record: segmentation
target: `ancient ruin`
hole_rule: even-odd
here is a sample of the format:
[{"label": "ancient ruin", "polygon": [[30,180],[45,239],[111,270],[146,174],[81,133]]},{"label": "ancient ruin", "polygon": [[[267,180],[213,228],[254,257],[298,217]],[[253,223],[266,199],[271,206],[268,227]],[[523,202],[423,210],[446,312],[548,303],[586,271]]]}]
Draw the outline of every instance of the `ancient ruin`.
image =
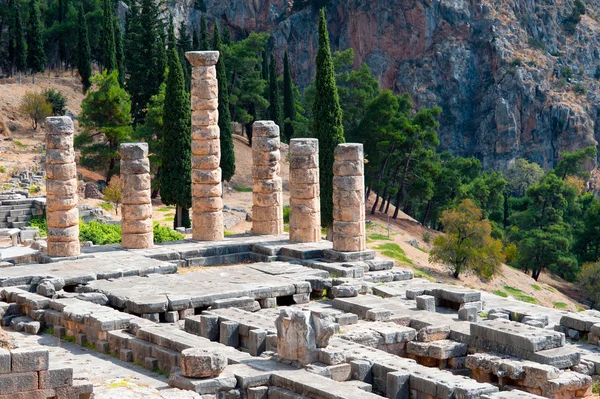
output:
[{"label": "ancient ruin", "polygon": [[73,123],[70,117],[50,117],[46,119],[48,130],[46,137],[46,151],[47,197],[46,201],[47,211],[48,239],[48,255],[52,257],[68,257],[80,255],[79,230],[79,215],[77,207],[78,200],[75,155],[73,145],[74,130]]},{"label": "ancient ruin", "polygon": [[273,121],[258,121],[253,124],[253,138],[252,142],[253,164],[252,175],[253,179],[252,233],[257,234],[282,234],[284,229],[283,214],[282,181],[280,177],[280,133],[279,128]]},{"label": "ancient ruin", "polygon": [[192,66],[192,83],[191,96],[192,118],[192,198],[193,214],[192,218],[193,238],[197,240],[209,241],[222,240],[224,236],[222,208],[223,210],[220,160],[220,146],[218,120],[218,85],[215,66],[219,57],[219,53],[215,51],[207,52],[187,52],[186,56]]},{"label": "ancient ruin", "polygon": [[320,210],[318,152],[318,139],[291,139],[290,144],[290,212],[289,231],[290,241],[297,242],[318,242],[321,238],[320,222],[321,218]]},{"label": "ancient ruin", "polygon": [[148,153],[148,143],[125,143],[120,146],[121,161],[120,166],[121,176],[123,184],[122,195],[122,248],[148,248],[153,246],[153,229],[151,195],[150,163],[147,157]]}]

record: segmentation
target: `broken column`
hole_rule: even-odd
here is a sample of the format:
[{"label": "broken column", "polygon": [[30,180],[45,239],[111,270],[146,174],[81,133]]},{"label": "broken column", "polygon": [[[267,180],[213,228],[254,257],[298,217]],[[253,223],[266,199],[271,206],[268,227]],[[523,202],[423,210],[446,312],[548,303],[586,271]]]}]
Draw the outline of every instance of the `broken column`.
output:
[{"label": "broken column", "polygon": [[196,51],[186,52],[186,56],[192,66],[191,100],[192,116],[192,214],[193,239],[207,241],[224,239],[222,190],[220,160],[220,132],[218,124],[218,84],[215,66],[219,58],[219,51]]},{"label": "broken column", "polygon": [[69,116],[45,118],[48,128],[46,139],[46,172],[47,180],[46,185],[47,195],[48,255],[60,257],[78,256],[80,252],[79,235],[79,215],[77,207],[78,200],[77,187],[77,175],[73,145],[74,129],[73,122]]},{"label": "broken column", "polygon": [[320,220],[319,169],[318,139],[292,139],[289,146],[290,156],[290,217],[289,236],[291,241],[298,242],[320,242],[321,234]]},{"label": "broken column", "polygon": [[256,121],[253,125],[253,138],[252,142],[253,162],[253,192],[252,233],[267,235],[274,234],[282,234],[284,230],[283,222],[282,193],[282,181],[280,177],[280,134],[279,127],[272,121]]},{"label": "broken column", "polygon": [[151,195],[150,166],[148,156],[148,143],[126,143],[120,145],[120,152],[121,156],[120,167],[121,178],[123,183],[122,194],[122,247],[136,249],[149,248],[153,246],[153,229]]},{"label": "broken column", "polygon": [[335,161],[333,167],[334,176],[333,185],[333,218],[333,250],[343,252],[357,252],[366,250],[365,227],[364,173],[364,157],[362,144],[347,143],[338,145],[334,152]]}]

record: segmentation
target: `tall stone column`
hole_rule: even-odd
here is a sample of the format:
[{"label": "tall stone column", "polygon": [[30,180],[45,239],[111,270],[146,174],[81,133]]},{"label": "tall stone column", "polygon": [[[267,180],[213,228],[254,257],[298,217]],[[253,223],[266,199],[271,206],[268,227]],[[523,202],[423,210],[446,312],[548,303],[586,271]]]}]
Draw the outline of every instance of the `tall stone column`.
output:
[{"label": "tall stone column", "polygon": [[153,228],[151,194],[150,164],[148,157],[148,143],[125,143],[120,145],[120,152],[121,156],[120,167],[121,178],[123,183],[122,194],[122,247],[136,249],[149,248],[153,246]]},{"label": "tall stone column", "polygon": [[280,129],[273,121],[256,121],[253,125],[252,151],[253,155],[253,196],[252,233],[267,235],[283,233],[282,182],[280,175]]},{"label": "tall stone column", "polygon": [[333,225],[333,250],[341,252],[354,252],[366,250],[365,227],[364,167],[364,157],[362,144],[347,143],[338,145],[334,152],[335,161],[333,167],[334,176],[333,185],[333,202],[334,206],[333,213],[334,220]]},{"label": "tall stone column", "polygon": [[47,179],[46,183],[47,197],[48,255],[54,257],[63,257],[76,256],[80,255],[79,230],[79,215],[77,207],[78,200],[77,187],[77,175],[73,145],[74,129],[73,122],[69,116],[46,118],[48,130],[46,137],[46,173]]},{"label": "tall stone column", "polygon": [[319,176],[319,168],[318,139],[292,139],[289,146],[290,156],[290,217],[289,236],[291,241],[298,242],[319,242],[321,237],[321,226]]},{"label": "tall stone column", "polygon": [[218,84],[215,66],[219,57],[219,51],[197,51],[185,53],[192,66],[191,96],[192,118],[192,203],[193,214],[192,219],[193,239],[204,241],[219,240],[224,239],[222,190],[220,160],[220,131],[218,125]]}]

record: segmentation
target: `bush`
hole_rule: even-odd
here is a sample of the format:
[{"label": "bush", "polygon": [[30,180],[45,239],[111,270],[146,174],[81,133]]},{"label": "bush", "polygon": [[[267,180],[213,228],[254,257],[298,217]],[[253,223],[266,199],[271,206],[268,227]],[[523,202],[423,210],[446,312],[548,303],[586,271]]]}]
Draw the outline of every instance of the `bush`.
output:
[{"label": "bush", "polygon": [[518,252],[517,247],[514,243],[510,243],[504,248],[503,253],[505,260],[506,263],[510,263],[514,262],[517,258]]},{"label": "bush", "polygon": [[539,39],[533,38],[529,38],[528,42],[531,47],[535,49],[542,50],[546,49],[545,48],[545,45],[543,41]]},{"label": "bush", "polygon": [[423,242],[429,244],[431,240],[431,233],[427,231],[423,233],[422,238]]},{"label": "bush", "polygon": [[154,223],[153,229],[154,239],[154,243],[159,243],[173,241],[182,240],[184,239],[184,235],[167,227],[159,225],[159,223]]},{"label": "bush", "polygon": [[0,165],[0,173],[6,173],[7,171],[6,167],[2,165]]},{"label": "bush", "polygon": [[564,23],[565,31],[571,34],[575,32],[577,24],[581,21],[581,16],[586,13],[586,9],[584,3],[580,0],[575,0],[573,5],[573,9],[571,14],[565,19]]},{"label": "bush", "polygon": [[45,216],[33,216],[29,221],[29,226],[37,228],[39,232],[41,237],[43,237],[47,236],[47,230],[48,232],[47,223]]},{"label": "bush", "polygon": [[283,217],[284,223],[288,224],[289,223],[290,215],[290,206],[284,206],[283,209]]},{"label": "bush", "polygon": [[121,242],[122,230],[120,225],[114,224],[106,224],[94,221],[87,223],[80,222],[79,228],[80,228],[79,238],[81,242],[91,241],[95,245],[120,244]]},{"label": "bush", "polygon": [[560,71],[560,73],[561,77],[562,77],[568,81],[570,81],[573,77],[573,70],[571,67],[567,66],[563,66]]},{"label": "bush", "polygon": [[573,86],[573,92],[578,95],[584,95],[587,93],[587,89],[583,83],[579,82]]},{"label": "bush", "polygon": [[52,114],[52,106],[47,101],[43,93],[26,92],[19,107],[20,111],[28,116],[31,120],[33,129],[36,130],[39,122]]},{"label": "bush", "polygon": [[51,89],[45,89],[44,93],[46,100],[46,102],[50,104],[52,108],[52,115],[57,116],[62,116],[66,114],[66,105],[67,101],[63,94],[57,90]]}]

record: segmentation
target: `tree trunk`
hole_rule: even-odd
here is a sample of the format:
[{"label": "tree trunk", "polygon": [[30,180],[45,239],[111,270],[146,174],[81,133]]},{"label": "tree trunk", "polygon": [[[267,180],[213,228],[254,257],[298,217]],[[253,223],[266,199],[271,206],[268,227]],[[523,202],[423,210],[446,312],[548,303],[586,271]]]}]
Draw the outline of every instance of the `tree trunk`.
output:
[{"label": "tree trunk", "polygon": [[458,269],[455,269],[454,273],[453,271],[453,277],[456,279],[458,279],[459,275],[459,273]]},{"label": "tree trunk", "polygon": [[386,200],[385,200],[388,195],[387,196],[388,186],[386,183],[386,187],[385,185],[383,193],[381,196],[382,201],[380,206],[379,208],[379,212],[382,212],[385,206],[386,202]]},{"label": "tree trunk", "polygon": [[[402,163],[398,163],[394,172],[392,181],[391,185],[392,187],[395,186],[397,177],[401,164]],[[388,214],[389,209],[391,201],[391,196],[389,196],[388,199],[387,205],[385,210],[385,214]]]},{"label": "tree trunk", "polygon": [[368,187],[366,193],[365,198],[365,202],[367,202],[370,196],[372,188],[373,183],[372,180]]},{"label": "tree trunk", "polygon": [[35,75],[37,74],[33,73],[32,74],[32,81],[34,85],[35,83]]},{"label": "tree trunk", "polygon": [[[160,186],[158,186],[152,190],[151,197],[151,199],[155,199],[158,197]],[[156,181],[159,181],[160,171],[161,171],[159,166],[154,177],[155,182]]]},{"label": "tree trunk", "polygon": [[20,85],[22,82],[22,73],[23,72],[19,71],[19,75],[18,82]]},{"label": "tree trunk", "polygon": [[176,209],[176,227],[181,227],[182,225],[182,216],[183,211],[181,206],[177,204]]},{"label": "tree trunk", "polygon": [[376,195],[376,199],[374,204],[371,210],[371,214],[374,215],[376,209],[379,201],[379,194],[377,191]]},{"label": "tree trunk", "polygon": [[426,223],[430,213],[432,204],[432,200],[429,200],[428,203],[425,214],[422,221],[422,225],[425,227],[426,227]]},{"label": "tree trunk", "polygon": [[537,282],[541,273],[541,269],[537,269],[539,270],[533,270],[532,272],[532,276],[536,282]]},{"label": "tree trunk", "polygon": [[385,209],[385,213],[387,216],[389,209],[389,208],[391,201],[391,195],[388,195],[386,199],[387,203]]}]

